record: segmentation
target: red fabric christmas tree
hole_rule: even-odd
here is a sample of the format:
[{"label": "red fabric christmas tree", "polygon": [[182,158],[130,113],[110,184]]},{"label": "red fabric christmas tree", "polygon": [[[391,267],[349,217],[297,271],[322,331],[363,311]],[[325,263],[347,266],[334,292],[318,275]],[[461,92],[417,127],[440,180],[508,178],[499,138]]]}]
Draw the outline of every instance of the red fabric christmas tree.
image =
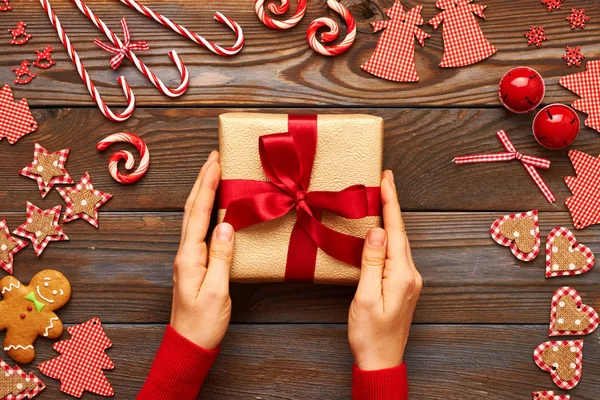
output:
[{"label": "red fabric christmas tree", "polygon": [[578,177],[565,177],[565,182],[573,195],[565,200],[572,217],[575,229],[582,229],[588,226],[600,223],[600,159],[576,150],[570,150],[569,156]]},{"label": "red fabric christmas tree", "polygon": [[18,103],[14,103],[14,97],[10,86],[6,85],[0,90],[0,140],[6,136],[10,144],[13,144],[23,136],[36,130],[38,126],[30,111],[27,100],[22,98]]},{"label": "red fabric christmas tree", "polygon": [[105,334],[99,319],[95,318],[82,324],[70,327],[67,330],[72,339],[54,343],[53,348],[62,355],[39,365],[39,369],[43,374],[61,381],[61,391],[76,397],[81,397],[85,390],[99,395],[108,396],[114,395],[114,391],[101,369],[114,369],[114,364],[109,357],[105,354],[105,350],[112,346],[112,343]]},{"label": "red fabric christmas tree", "polygon": [[586,62],[586,71],[566,76],[560,79],[559,83],[582,98],[572,103],[572,107],[584,113],[588,113],[588,117],[585,121],[585,125],[600,132],[600,60]]}]

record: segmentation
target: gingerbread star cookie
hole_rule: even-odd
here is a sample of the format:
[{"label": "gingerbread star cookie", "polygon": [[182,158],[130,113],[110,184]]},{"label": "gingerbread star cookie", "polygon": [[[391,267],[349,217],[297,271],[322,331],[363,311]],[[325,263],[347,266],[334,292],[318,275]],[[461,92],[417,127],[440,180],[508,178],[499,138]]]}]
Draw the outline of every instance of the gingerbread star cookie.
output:
[{"label": "gingerbread star cookie", "polygon": [[70,150],[71,149],[64,149],[57,152],[51,153],[37,143],[34,144],[34,160],[27,166],[21,170],[20,174],[24,176],[28,177],[37,181],[42,199],[47,195],[55,184],[73,184],[74,182],[68,172],[66,171],[65,166]]},{"label": "gingerbread star cookie", "polygon": [[69,239],[62,229],[58,224],[62,206],[59,205],[47,210],[42,210],[31,203],[27,201],[27,220],[13,232],[16,235],[27,238],[32,242],[35,251],[38,257],[40,256],[50,241],[64,241]]},{"label": "gingerbread star cookie", "polygon": [[27,246],[27,242],[16,238],[11,235],[6,222],[5,219],[0,219],[0,267],[10,274],[13,274],[13,259],[15,254]]},{"label": "gingerbread star cookie", "polygon": [[589,247],[579,244],[571,231],[566,228],[561,227],[557,227],[550,232],[547,238],[546,245],[546,278],[571,275],[579,275],[587,272],[594,266],[595,257]]},{"label": "gingerbread star cookie", "polygon": [[490,229],[490,234],[494,241],[503,246],[509,247],[514,256],[523,261],[530,261],[534,259],[538,256],[541,245],[538,216],[538,210],[529,211],[517,214],[506,215],[495,220]]},{"label": "gingerbread star cookie", "polygon": [[562,287],[555,292],[552,300],[549,332],[549,336],[581,336],[589,334],[596,330],[600,322],[598,314],[591,306],[584,304],[578,292],[570,287]]},{"label": "gingerbread star cookie", "polygon": [[538,367],[545,371],[550,373],[553,381],[560,389],[569,390],[577,386],[581,378],[582,370],[583,348],[583,340],[576,340],[574,341],[552,341],[546,342],[537,347],[534,352],[534,361]]},{"label": "gingerbread star cookie", "polygon": [[568,395],[555,395],[553,391],[542,391],[538,392],[533,392],[533,400],[570,400],[570,396]]},{"label": "gingerbread star cookie", "polygon": [[65,223],[81,218],[85,220],[98,229],[98,209],[110,199],[113,195],[102,192],[95,189],[87,171],[74,188],[56,188],[67,204],[63,221]]}]

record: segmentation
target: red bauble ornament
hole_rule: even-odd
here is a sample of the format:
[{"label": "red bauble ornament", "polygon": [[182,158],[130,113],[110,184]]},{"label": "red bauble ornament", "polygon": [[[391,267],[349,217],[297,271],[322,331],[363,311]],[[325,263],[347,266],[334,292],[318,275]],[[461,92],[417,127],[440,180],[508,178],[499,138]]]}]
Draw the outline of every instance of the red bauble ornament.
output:
[{"label": "red bauble ornament", "polygon": [[545,85],[543,79],[539,73],[533,69],[526,67],[517,67],[508,71],[501,79],[498,90],[500,99],[505,108],[516,113],[526,113],[531,111],[537,107],[543,100],[545,93]]},{"label": "red bauble ornament", "polygon": [[580,121],[578,116],[572,108],[562,104],[552,104],[543,108],[536,116],[533,123],[533,132],[536,139],[541,145],[549,149],[557,150],[565,148],[574,142],[577,137],[580,130]]}]

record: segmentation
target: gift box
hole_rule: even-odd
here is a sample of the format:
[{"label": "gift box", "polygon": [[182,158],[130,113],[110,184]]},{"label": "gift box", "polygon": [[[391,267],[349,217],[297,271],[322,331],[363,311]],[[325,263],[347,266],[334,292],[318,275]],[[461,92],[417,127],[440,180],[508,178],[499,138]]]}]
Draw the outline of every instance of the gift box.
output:
[{"label": "gift box", "polygon": [[360,261],[365,237],[368,230],[381,224],[380,182],[382,169],[383,123],[382,118],[366,115],[299,115],[244,113],[228,113],[219,116],[220,154],[222,173],[218,199],[218,220],[231,223],[235,230],[235,246],[231,280],[235,282],[310,282],[328,284],[355,285],[360,275]]}]

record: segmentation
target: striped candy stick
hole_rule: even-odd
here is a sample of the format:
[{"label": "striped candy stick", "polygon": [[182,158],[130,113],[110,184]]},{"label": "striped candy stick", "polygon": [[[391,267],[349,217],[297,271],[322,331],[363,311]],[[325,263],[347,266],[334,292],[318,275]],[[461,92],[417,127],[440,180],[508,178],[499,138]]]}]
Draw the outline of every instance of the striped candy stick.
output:
[{"label": "striped candy stick", "polygon": [[[271,29],[282,30],[290,29],[299,23],[304,16],[307,8],[306,0],[298,0],[298,8],[292,17],[284,21],[277,21],[266,15],[264,8],[264,0],[255,0],[255,11],[261,22]],[[269,4],[268,8],[273,14],[280,15],[284,14],[289,8],[289,0],[282,0],[280,6],[278,6],[273,3]]]},{"label": "striped candy stick", "polygon": [[322,44],[316,39],[316,34],[319,29],[325,26],[329,27],[330,31],[322,33],[321,40],[325,43],[331,42],[338,38],[340,32],[338,23],[330,18],[319,18],[311,22],[307,31],[307,40],[312,49],[320,54],[327,56],[334,56],[343,53],[349,49],[355,41],[357,28],[356,23],[351,13],[346,7],[336,0],[328,0],[327,3],[329,8],[338,13],[344,20],[347,26],[348,33],[342,42],[336,45],[328,46]]},{"label": "striped candy stick", "polygon": [[125,169],[131,170],[135,163],[135,158],[129,151],[123,150],[118,151],[112,154],[109,160],[108,167],[110,175],[118,182],[124,184],[131,184],[141,179],[148,169],[150,160],[150,155],[147,147],[144,141],[136,135],[126,132],[120,132],[111,135],[100,141],[96,146],[97,150],[102,151],[106,149],[114,143],[125,142],[132,144],[137,148],[141,159],[137,169],[133,172],[129,174],[123,174],[118,171],[118,164],[120,160],[125,160]]}]

